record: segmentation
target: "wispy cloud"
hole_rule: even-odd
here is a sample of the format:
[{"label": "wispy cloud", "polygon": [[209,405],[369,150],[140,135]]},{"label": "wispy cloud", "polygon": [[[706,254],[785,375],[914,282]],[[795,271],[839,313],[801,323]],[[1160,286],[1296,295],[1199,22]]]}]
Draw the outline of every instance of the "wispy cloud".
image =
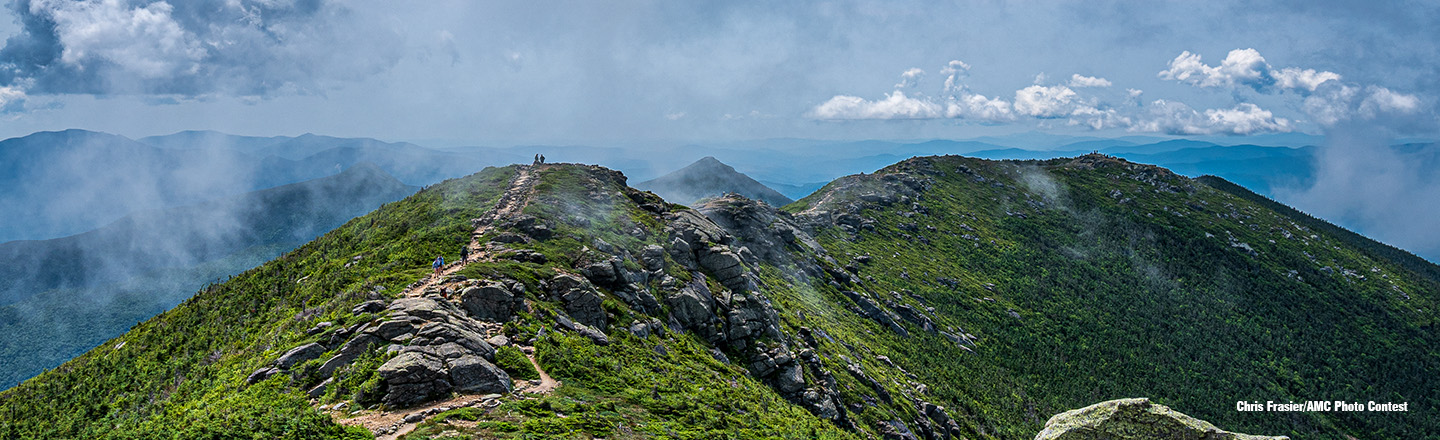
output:
[{"label": "wispy cloud", "polygon": [[1112,82],[1104,78],[1084,76],[1077,74],[1073,74],[1069,83],[1070,87],[1080,88],[1091,87],[1112,87]]}]

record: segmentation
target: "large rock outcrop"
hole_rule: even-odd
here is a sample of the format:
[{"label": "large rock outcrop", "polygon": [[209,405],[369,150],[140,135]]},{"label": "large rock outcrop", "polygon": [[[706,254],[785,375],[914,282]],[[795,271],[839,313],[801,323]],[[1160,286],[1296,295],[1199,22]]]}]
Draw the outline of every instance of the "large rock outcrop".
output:
[{"label": "large rock outcrop", "polygon": [[[464,281],[449,289],[462,291],[460,304],[453,303],[434,291],[427,291],[427,296],[400,298],[387,305],[382,302],[365,303],[355,309],[356,314],[382,312],[382,316],[336,333],[350,337],[337,340],[331,345],[341,347],[318,368],[322,376],[328,376],[353,362],[366,352],[381,346],[398,353],[377,369],[382,385],[380,401],[393,408],[408,407],[448,396],[453,391],[472,393],[509,393],[513,388],[511,377],[493,364],[496,349],[486,341],[491,331],[484,328],[482,321],[505,321],[523,305],[516,289],[498,281]],[[325,350],[316,343],[290,350],[277,364],[293,363],[317,357]],[[262,380],[275,372],[257,370],[251,382]],[[485,307],[461,307],[479,304]]]},{"label": "large rock outcrop", "polygon": [[1165,439],[1182,440],[1280,440],[1289,438],[1241,434],[1224,431],[1209,423],[1175,411],[1167,407],[1150,402],[1148,398],[1134,398],[1108,401],[1054,415],[1034,440],[1161,440]]}]

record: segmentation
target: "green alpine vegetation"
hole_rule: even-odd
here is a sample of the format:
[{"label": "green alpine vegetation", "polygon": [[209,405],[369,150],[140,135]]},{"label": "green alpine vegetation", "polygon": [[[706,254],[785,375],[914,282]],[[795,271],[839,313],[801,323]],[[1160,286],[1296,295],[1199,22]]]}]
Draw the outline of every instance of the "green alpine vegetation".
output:
[{"label": "green alpine vegetation", "polygon": [[[0,438],[460,438],[744,438],[1031,439],[1057,414],[1114,399],[1142,398],[1230,431],[1304,438],[1423,438],[1440,430],[1427,410],[1440,404],[1440,355],[1435,334],[1436,266],[1236,190],[1217,178],[1191,180],[1162,169],[1097,154],[1044,161],[991,161],[954,156],[912,158],[870,174],[847,176],[781,209],[729,193],[686,208],[627,186],[622,174],[596,166],[557,164],[495,168],[441,183],[361,217],[281,257],[196,293],[195,297],[74,359],[0,394]],[[1411,412],[1238,412],[1236,401],[1407,401]],[[439,255],[449,264],[433,277],[430,262]]]}]

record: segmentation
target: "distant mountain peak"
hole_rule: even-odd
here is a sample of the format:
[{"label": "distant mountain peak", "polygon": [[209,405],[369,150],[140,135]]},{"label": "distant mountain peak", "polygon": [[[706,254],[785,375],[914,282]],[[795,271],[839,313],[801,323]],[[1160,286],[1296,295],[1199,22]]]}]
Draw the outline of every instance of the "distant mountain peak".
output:
[{"label": "distant mountain peak", "polygon": [[706,156],[683,168],[652,180],[635,184],[636,188],[651,191],[673,203],[692,204],[702,199],[719,196],[729,193],[736,193],[752,199],[763,201],[773,206],[782,206],[794,201],[711,156]]}]

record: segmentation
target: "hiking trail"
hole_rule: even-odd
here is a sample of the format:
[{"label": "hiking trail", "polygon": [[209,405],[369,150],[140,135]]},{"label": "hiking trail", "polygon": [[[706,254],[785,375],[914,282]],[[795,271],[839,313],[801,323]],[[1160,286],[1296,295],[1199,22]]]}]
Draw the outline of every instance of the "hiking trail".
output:
[{"label": "hiking trail", "polygon": [[[539,381],[516,381],[515,391],[506,396],[461,394],[451,398],[397,411],[364,410],[348,413],[354,417],[336,420],[341,424],[363,426],[376,435],[377,440],[395,440],[414,430],[417,426],[432,415],[455,408],[472,407],[494,408],[507,398],[527,399],[526,394],[543,395],[550,393],[561,384],[549,375],[536,360],[533,347],[521,346],[517,344],[540,376]],[[467,245],[469,257],[442,266],[438,274],[433,273],[410,285],[401,293],[400,297],[420,297],[432,289],[444,290],[454,283],[453,277],[472,262],[493,260],[493,254],[487,245],[478,240],[507,219],[520,215],[528,204],[538,182],[540,173],[547,165],[520,165],[515,175],[494,207],[477,220],[478,226],[471,234],[471,240]],[[493,334],[499,334],[501,326],[491,325]],[[345,416],[334,412],[334,416]]]}]

